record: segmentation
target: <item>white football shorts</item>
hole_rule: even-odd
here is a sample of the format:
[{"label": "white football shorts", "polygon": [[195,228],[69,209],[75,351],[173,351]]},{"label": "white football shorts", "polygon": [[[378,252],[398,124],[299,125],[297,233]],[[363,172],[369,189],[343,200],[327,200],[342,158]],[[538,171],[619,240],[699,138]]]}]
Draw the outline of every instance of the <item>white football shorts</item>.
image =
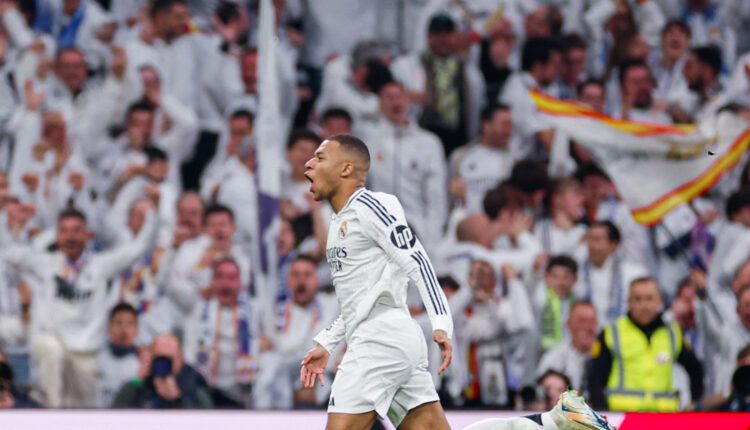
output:
[{"label": "white football shorts", "polygon": [[337,370],[332,386],[328,409],[328,413],[341,413],[356,414],[374,411],[381,417],[388,417],[394,426],[398,426],[410,410],[420,405],[439,400],[431,375],[428,370],[427,347],[423,333],[417,323],[402,309],[376,306],[366,320],[360,323],[352,335],[343,358]]}]

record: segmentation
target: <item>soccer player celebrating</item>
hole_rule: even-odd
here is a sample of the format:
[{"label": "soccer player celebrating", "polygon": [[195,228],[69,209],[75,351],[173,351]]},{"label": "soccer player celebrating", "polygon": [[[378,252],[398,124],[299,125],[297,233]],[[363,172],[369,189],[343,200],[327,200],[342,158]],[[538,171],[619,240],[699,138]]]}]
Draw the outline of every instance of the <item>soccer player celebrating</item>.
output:
[{"label": "soccer player celebrating", "polygon": [[306,166],[306,176],[311,182],[310,190],[316,200],[327,200],[335,212],[329,228],[326,253],[341,312],[334,323],[315,337],[316,346],[302,359],[301,378],[306,387],[312,387],[318,378],[323,384],[323,373],[331,353],[341,340],[346,339],[347,348],[333,383],[328,409],[328,430],[347,430],[370,429],[377,415],[390,418],[394,425],[407,429],[428,428],[436,430],[449,429],[431,376],[427,369],[427,351],[425,339],[419,326],[410,316],[406,303],[407,281],[412,280],[417,286],[433,327],[433,340],[439,345],[443,360],[438,372],[442,374],[450,363],[452,354],[452,320],[447,300],[438,284],[434,271],[423,247],[407,224],[402,206],[395,196],[367,191],[364,186],[370,163],[369,150],[360,139],[347,135],[336,135],[322,142]]},{"label": "soccer player celebrating", "polygon": [[[330,224],[326,252],[341,312],[334,322],[314,338],[316,344],[302,360],[300,377],[306,387],[313,387],[317,379],[323,384],[323,375],[331,352],[345,338],[348,347],[336,373],[329,402],[327,430],[369,430],[377,416],[389,418],[394,425],[403,430],[427,429],[439,430],[450,429],[427,367],[426,342],[418,325],[410,316],[406,303],[406,290],[409,279],[417,286],[432,324],[433,338],[440,348],[443,361],[437,372],[442,374],[450,364],[452,353],[452,320],[447,300],[439,286],[431,264],[421,244],[407,224],[401,204],[393,195],[368,191],[364,186],[370,162],[369,152],[363,141],[350,135],[335,135],[324,141],[307,163],[305,175],[311,182],[310,190],[316,200],[328,200],[335,214]],[[491,420],[476,424],[477,429],[611,430],[609,424],[572,393],[565,393],[552,411],[544,414],[509,420]]]}]

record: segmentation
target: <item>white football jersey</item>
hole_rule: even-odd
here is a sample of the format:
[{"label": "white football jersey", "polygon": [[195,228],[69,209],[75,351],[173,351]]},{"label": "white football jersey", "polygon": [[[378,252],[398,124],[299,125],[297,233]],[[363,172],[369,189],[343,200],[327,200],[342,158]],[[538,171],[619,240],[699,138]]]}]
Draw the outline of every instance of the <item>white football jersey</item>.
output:
[{"label": "white football jersey", "polygon": [[433,330],[443,329],[450,339],[452,335],[452,319],[446,298],[438,283],[434,270],[421,244],[407,224],[402,206],[394,195],[377,193],[361,188],[351,195],[347,203],[338,213],[333,215],[329,229],[326,254],[341,313],[334,323],[316,336],[315,340],[330,352],[345,336],[348,340],[361,321],[366,320],[375,305],[399,308],[408,314],[406,299],[408,280],[412,281],[417,287],[430,319]]}]

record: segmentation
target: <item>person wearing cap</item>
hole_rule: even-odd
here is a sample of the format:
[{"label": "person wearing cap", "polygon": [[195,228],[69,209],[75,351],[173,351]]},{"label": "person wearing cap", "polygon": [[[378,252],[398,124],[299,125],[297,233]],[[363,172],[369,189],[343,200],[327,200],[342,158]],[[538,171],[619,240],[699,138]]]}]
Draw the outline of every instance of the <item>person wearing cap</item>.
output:
[{"label": "person wearing cap", "polygon": [[427,47],[424,51],[400,57],[394,61],[391,69],[397,81],[401,82],[409,92],[411,98],[419,108],[419,125],[436,134],[442,142],[447,155],[470,138],[476,136],[479,130],[479,115],[485,99],[485,84],[481,73],[475,63],[462,58],[460,38],[455,21],[447,14],[441,13],[432,17],[428,26]]}]

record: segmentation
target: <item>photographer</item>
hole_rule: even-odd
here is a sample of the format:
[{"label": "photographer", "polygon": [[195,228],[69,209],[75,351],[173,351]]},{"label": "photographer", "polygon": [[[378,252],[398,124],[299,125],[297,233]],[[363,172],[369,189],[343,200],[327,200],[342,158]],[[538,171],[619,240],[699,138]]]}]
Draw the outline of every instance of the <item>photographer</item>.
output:
[{"label": "photographer", "polygon": [[135,379],[121,388],[113,403],[113,408],[136,409],[205,409],[214,407],[205,381],[199,373],[184,362],[180,342],[174,335],[166,334],[160,336],[155,339],[150,351],[144,351],[142,358],[142,369],[140,374],[148,375],[143,379]]}]

